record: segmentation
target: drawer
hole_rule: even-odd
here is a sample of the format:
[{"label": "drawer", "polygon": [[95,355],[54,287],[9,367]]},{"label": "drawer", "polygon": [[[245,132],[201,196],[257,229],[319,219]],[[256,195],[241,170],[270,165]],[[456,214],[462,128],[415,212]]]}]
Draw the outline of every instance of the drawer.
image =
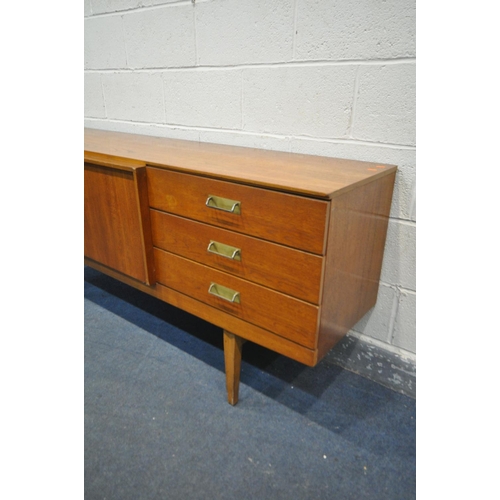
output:
[{"label": "drawer", "polygon": [[280,245],[162,212],[150,210],[153,238],[153,245],[170,252],[238,276],[315,304],[319,304],[321,277],[323,262],[322,257]]},{"label": "drawer", "polygon": [[316,347],[316,337],[318,322],[318,307],[308,303],[258,285],[159,249],[155,249],[156,276],[159,283],[178,291],[246,321],[254,324],[311,349]]},{"label": "drawer", "polygon": [[151,207],[171,213],[274,242],[320,255],[324,254],[326,230],[329,202],[275,191],[206,178],[147,166],[149,201]]}]

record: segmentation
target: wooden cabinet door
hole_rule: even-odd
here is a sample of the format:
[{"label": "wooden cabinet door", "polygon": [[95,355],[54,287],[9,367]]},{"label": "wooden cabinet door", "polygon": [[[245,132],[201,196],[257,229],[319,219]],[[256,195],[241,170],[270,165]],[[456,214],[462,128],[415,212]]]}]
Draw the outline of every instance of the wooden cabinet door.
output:
[{"label": "wooden cabinet door", "polygon": [[149,215],[145,167],[139,166],[106,166],[84,163],[84,253],[86,258],[147,284],[154,283],[153,251]]}]

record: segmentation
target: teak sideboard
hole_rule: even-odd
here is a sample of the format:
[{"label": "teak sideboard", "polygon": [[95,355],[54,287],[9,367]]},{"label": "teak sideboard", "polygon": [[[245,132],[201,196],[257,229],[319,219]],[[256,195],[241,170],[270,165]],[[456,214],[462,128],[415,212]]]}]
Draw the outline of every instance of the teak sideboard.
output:
[{"label": "teak sideboard", "polygon": [[229,403],[235,405],[238,399],[242,345],[246,339],[313,367],[376,303],[393,190],[397,168],[391,165],[170,139],[90,129],[84,129],[84,244],[85,264],[218,326],[223,330],[227,393]]}]

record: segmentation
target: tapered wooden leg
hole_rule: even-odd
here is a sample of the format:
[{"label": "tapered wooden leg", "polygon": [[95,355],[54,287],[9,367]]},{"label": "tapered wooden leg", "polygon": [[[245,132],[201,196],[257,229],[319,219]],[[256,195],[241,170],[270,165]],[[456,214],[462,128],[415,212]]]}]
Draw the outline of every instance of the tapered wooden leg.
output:
[{"label": "tapered wooden leg", "polygon": [[229,404],[234,405],[238,402],[238,398],[241,366],[242,348],[244,341],[245,340],[225,330],[224,331],[224,355],[225,361],[226,383]]}]

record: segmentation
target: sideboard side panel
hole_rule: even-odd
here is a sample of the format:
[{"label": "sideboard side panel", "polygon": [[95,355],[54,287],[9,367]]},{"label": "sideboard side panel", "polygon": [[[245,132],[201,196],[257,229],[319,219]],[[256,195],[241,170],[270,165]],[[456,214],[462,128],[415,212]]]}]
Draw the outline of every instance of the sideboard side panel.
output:
[{"label": "sideboard side panel", "polygon": [[328,240],[318,343],[318,360],[322,358],[376,303],[389,217],[396,171],[332,199],[331,213]]}]

